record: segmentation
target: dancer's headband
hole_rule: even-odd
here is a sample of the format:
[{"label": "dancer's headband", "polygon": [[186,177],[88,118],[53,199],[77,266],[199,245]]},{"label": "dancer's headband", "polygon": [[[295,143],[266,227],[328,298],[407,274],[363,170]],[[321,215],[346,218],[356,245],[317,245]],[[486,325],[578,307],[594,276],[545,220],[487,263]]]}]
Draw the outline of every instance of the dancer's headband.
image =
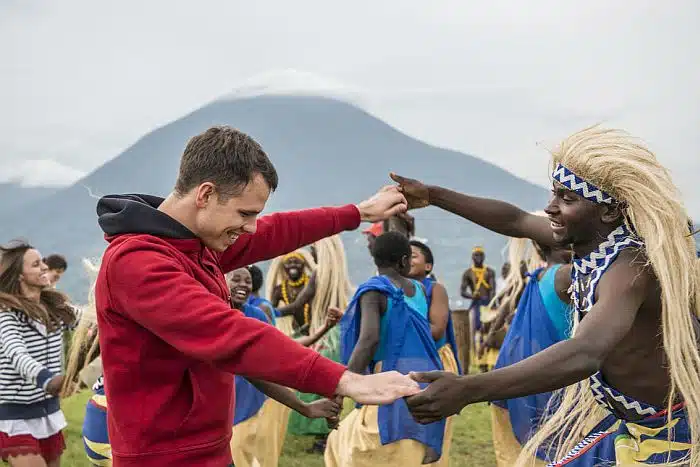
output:
[{"label": "dancer's headband", "polygon": [[616,200],[611,196],[594,185],[579,177],[570,170],[558,163],[552,174],[552,178],[570,190],[591,201],[598,204],[613,204]]},{"label": "dancer's headband", "polygon": [[472,249],[472,253],[484,253],[484,248],[480,246],[476,246]]}]

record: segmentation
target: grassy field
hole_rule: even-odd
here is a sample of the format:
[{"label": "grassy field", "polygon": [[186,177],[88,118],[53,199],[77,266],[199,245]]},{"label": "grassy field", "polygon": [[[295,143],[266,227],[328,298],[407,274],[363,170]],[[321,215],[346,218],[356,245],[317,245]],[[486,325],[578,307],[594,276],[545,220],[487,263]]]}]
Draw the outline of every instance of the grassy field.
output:
[{"label": "grassy field", "polygon": [[[495,462],[491,440],[491,431],[489,409],[486,404],[478,404],[469,407],[459,416],[456,424],[451,451],[451,467],[488,467],[495,466]],[[86,391],[63,401],[63,408],[68,421],[68,427],[65,432],[67,445],[67,450],[62,459],[62,465],[72,467],[91,467],[85,457],[80,434],[85,405],[91,393]],[[309,455],[305,451],[311,444],[312,438],[287,435],[283,454],[279,464],[280,467],[323,467],[323,461],[321,455]]]}]

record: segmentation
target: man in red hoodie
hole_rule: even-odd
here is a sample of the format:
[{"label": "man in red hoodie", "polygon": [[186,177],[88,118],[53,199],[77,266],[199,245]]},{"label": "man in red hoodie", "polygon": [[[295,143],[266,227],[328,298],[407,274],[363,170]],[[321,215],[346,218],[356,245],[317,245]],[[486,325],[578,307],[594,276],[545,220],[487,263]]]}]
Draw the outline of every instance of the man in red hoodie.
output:
[{"label": "man in red hoodie", "polygon": [[102,261],[95,292],[106,394],[110,407],[108,425],[114,467],[136,466],[161,467],[195,466],[202,467],[224,467],[232,464],[229,447],[234,401],[234,373],[325,396],[346,396],[364,404],[383,404],[417,392],[420,388],[409,377],[392,372],[360,376],[291,340],[272,327],[230,308],[230,294],[223,274],[238,267],[273,258],[342,231],[356,229],[361,221],[376,222],[406,210],[406,201],[396,188],[386,187],[371,198],[356,205],[278,213],[258,218],[278,181],[276,171],[261,147],[251,137],[227,127],[214,127],[191,139],[184,151],[174,191],[165,199],[147,195],[104,196],[97,205],[99,222],[109,244]]}]

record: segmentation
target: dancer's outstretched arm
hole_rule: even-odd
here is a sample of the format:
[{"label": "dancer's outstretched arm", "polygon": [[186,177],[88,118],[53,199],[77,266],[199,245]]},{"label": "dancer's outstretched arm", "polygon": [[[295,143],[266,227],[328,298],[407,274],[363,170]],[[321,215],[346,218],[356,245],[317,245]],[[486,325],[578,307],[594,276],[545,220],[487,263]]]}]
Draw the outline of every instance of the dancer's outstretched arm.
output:
[{"label": "dancer's outstretched arm", "polygon": [[467,405],[479,402],[510,399],[547,392],[565,387],[589,377],[600,369],[607,356],[631,330],[640,307],[655,282],[653,274],[638,258],[638,251],[626,250],[621,253],[618,259],[601,279],[598,288],[599,300],[581,321],[576,335],[515,364],[488,373],[461,377],[445,372],[431,372],[412,375],[417,381],[432,383],[422,392],[406,400],[415,419],[421,423],[430,423],[460,412]]},{"label": "dancer's outstretched arm", "polygon": [[293,391],[285,387],[270,382],[258,380],[248,379],[252,385],[269,397],[308,418],[334,418],[338,416],[342,408],[340,404],[336,401],[328,399],[321,399],[310,403],[306,403],[299,399]]},{"label": "dancer's outstretched arm", "polygon": [[406,197],[410,209],[422,208],[431,205],[453,213],[494,232],[511,237],[529,238],[542,245],[551,246],[555,243],[548,218],[531,214],[511,204],[497,200],[472,196],[456,192],[442,187],[424,184],[420,181],[400,176],[392,173],[391,178],[398,183],[400,189]]}]

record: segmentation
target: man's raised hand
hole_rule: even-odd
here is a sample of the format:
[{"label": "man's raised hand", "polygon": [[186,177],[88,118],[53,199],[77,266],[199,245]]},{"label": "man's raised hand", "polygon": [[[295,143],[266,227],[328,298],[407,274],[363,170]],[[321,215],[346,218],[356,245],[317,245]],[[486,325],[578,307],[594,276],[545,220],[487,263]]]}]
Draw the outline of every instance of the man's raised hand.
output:
[{"label": "man's raised hand", "polygon": [[358,403],[365,405],[382,405],[389,404],[403,397],[414,395],[420,392],[420,387],[417,382],[408,376],[395,371],[384,372],[368,375],[361,375],[346,371],[341,378],[337,390],[337,395],[349,397]]},{"label": "man's raised hand", "polygon": [[401,213],[406,212],[408,205],[406,199],[397,186],[393,186],[389,185],[382,188],[374,195],[366,200],[361,202],[357,206],[361,216],[361,220],[365,222],[379,222]]}]

